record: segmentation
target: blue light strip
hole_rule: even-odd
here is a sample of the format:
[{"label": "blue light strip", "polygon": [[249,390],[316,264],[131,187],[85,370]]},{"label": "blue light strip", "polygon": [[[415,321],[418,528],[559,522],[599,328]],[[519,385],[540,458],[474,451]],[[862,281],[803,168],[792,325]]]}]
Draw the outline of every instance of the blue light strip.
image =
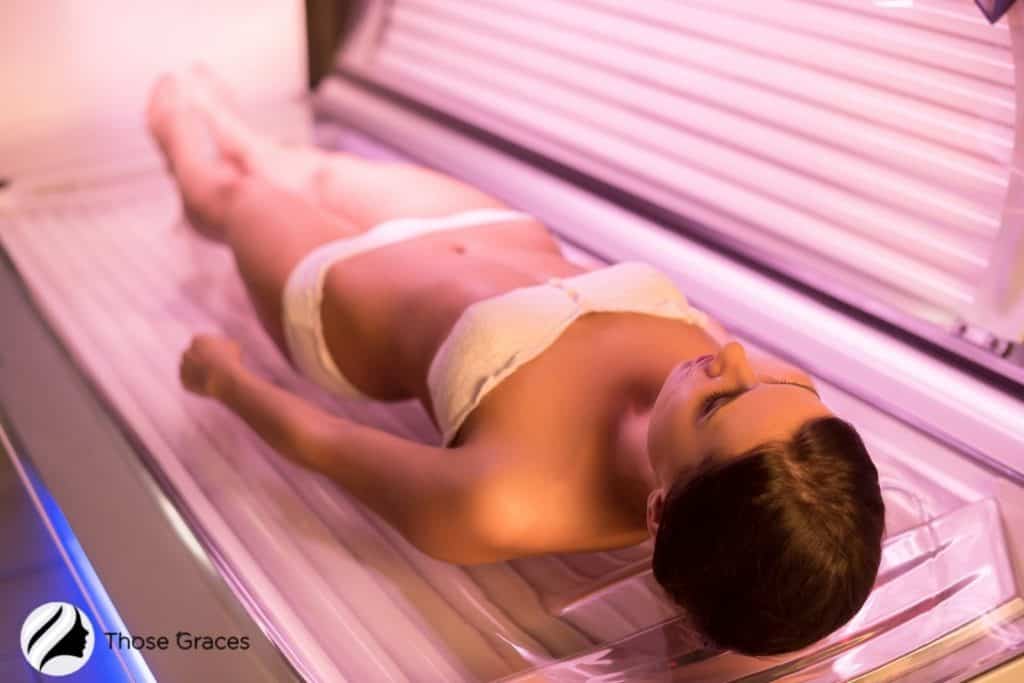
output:
[{"label": "blue light strip", "polygon": [[[21,461],[2,426],[0,424],[0,445],[9,453],[12,464],[51,536],[67,568],[85,599],[89,610],[97,623],[99,633],[117,631],[123,633],[129,632],[76,537],[62,511],[47,489],[30,463]],[[115,655],[128,677],[139,683],[157,683],[155,678],[137,649],[114,649]]]}]

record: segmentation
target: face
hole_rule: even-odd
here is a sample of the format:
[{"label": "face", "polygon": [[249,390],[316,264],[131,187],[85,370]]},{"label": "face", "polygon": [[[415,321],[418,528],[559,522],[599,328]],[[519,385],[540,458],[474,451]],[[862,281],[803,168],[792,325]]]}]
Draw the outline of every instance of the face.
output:
[{"label": "face", "polygon": [[715,354],[694,359],[676,366],[664,383],[653,408],[648,431],[648,454],[659,487],[652,495],[667,491],[677,478],[717,460],[733,457],[767,441],[788,439],[809,419],[833,415],[816,394],[811,378],[798,368],[778,360],[760,355],[749,359],[743,346],[734,341],[725,345]]},{"label": "face", "polygon": [[74,654],[79,657],[83,655],[87,642],[87,637],[89,634],[82,623],[80,614],[76,612],[76,621],[71,631],[68,636],[72,640],[74,644],[72,648],[75,651]]}]

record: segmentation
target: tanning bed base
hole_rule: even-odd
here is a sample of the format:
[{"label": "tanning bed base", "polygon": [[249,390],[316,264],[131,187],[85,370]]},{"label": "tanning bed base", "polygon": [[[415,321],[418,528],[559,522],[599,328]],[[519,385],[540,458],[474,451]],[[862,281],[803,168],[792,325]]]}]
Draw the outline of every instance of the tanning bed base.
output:
[{"label": "tanning bed base", "polygon": [[[966,672],[1008,657],[1021,643],[998,639],[1021,616],[1011,558],[998,519],[1020,521],[1021,509],[1005,503],[1016,484],[968,460],[955,448],[845,391],[832,377],[817,376],[827,403],[859,425],[886,478],[891,542],[885,558],[893,569],[887,591],[917,598],[904,604],[875,599],[858,622],[831,639],[838,647],[771,662],[696,651],[674,630],[672,608],[659,598],[644,576],[618,583],[588,600],[579,600],[610,574],[644,561],[650,545],[606,553],[539,557],[480,567],[460,568],[426,558],[335,486],[280,459],[221,407],[186,394],[176,382],[178,356],[194,332],[215,329],[241,342],[249,362],[276,382],[340,413],[410,438],[436,441],[435,429],[417,405],[356,404],[331,397],[293,373],[257,325],[227,252],[196,239],[183,224],[169,180],[155,169],[62,192],[21,195],[0,220],[2,243],[53,329],[140,441],[144,457],[237,597],[301,675],[310,680],[484,680],[526,674],[537,680],[583,680],[597,671],[656,671],[674,662],[705,681],[776,675],[778,665],[858,675],[948,666],[948,652],[979,647]],[[367,156],[393,153],[350,131],[338,140]],[[54,476],[53,453],[26,452],[45,475]],[[884,627],[864,644],[858,627],[878,622]],[[693,299],[717,315],[723,302]],[[699,279],[685,278],[684,291],[700,290]],[[94,481],[92,494],[113,495]],[[927,463],[913,460],[911,453],[928,453]],[[572,606],[559,617],[551,605]],[[88,179],[88,167],[71,174]],[[575,258],[589,258],[565,244]]]}]

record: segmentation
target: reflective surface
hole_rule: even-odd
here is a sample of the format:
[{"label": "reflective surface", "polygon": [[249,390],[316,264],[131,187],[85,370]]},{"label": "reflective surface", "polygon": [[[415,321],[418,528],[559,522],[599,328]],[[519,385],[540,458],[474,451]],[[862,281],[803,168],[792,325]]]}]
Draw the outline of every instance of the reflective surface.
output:
[{"label": "reflective surface", "polygon": [[[289,369],[251,316],[228,253],[198,241],[179,221],[172,189],[158,173],[39,197],[20,196],[18,208],[0,222],[4,244],[60,335],[92,373],[143,442],[146,461],[164,474],[170,497],[238,596],[297,670],[308,680],[376,680],[387,675],[397,679],[482,681],[535,671],[572,672],[597,666],[612,679],[666,676],[673,663],[708,681],[752,675],[787,663],[694,651],[692,638],[674,622],[674,608],[645,579],[618,581],[595,599],[579,600],[598,584],[628,574],[650,554],[646,545],[605,553],[544,556],[475,567],[457,567],[426,558],[335,486],[282,460],[219,407],[186,395],[176,384],[177,361],[188,337],[197,329],[220,329],[242,342],[253,364],[279,384],[352,419],[423,441],[437,440],[428,419],[417,406],[356,404],[324,396]],[[885,480],[891,537],[914,533],[889,564],[891,582],[919,580],[926,591],[905,598],[887,582],[859,624],[879,637],[859,641],[857,631],[845,632],[841,650],[809,653],[792,675],[853,677],[891,656],[901,656],[1010,600],[1002,533],[997,512],[973,513],[994,535],[969,532],[967,547],[981,565],[950,563],[949,529],[939,522],[987,498],[998,499],[1011,535],[1021,519],[1019,491],[998,475],[975,466],[957,447],[889,414],[841,385],[877,372],[888,398],[925,410],[914,389],[960,418],[978,416],[970,430],[943,416],[943,426],[982,447],[987,426],[1012,424],[1011,401],[958,377],[954,370],[877,334],[871,341],[872,362],[829,363],[828,373],[813,372],[824,402],[857,425]],[[865,348],[857,331],[825,312],[803,309],[769,283],[749,284],[723,259],[706,256],[691,270],[733,285],[728,298],[701,300],[708,312],[734,312],[752,301],[795,329],[761,331],[795,358],[830,358],[812,344],[842,338],[850,354]],[[616,228],[638,248],[648,243],[642,226],[612,215],[577,224]],[[893,650],[900,629],[913,631],[903,651]],[[550,201],[538,214],[565,208],[569,203]],[[699,289],[702,281],[680,279],[686,290]],[[522,186],[548,191],[552,185],[537,181]],[[912,369],[920,383],[900,381]],[[92,483],[106,493],[110,480]],[[996,435],[1012,442],[1013,430]],[[965,614],[941,611],[951,604]],[[947,657],[942,666],[963,665]],[[990,651],[974,661],[990,662]]]},{"label": "reflective surface", "polygon": [[998,506],[991,500],[982,500],[887,539],[877,584],[866,605],[846,627],[822,642],[795,655],[758,659],[699,649],[682,621],[672,620],[571,659],[541,667],[528,675],[503,679],[510,681],[622,681],[667,680],[716,682],[790,680],[811,681],[892,680],[908,674],[939,676],[955,679],[1024,651],[1024,602],[1018,592],[1000,530]]},{"label": "reflective surface", "polygon": [[117,613],[58,507],[32,472],[13,462],[12,446],[0,423],[0,621],[3,637],[0,641],[0,679],[8,683],[26,683],[39,680],[39,675],[24,659],[18,642],[23,620],[38,606],[55,601],[71,603],[85,614],[93,628],[85,637],[93,639],[91,656],[72,679],[84,683],[113,683],[154,681],[139,652],[120,652],[102,646],[103,631],[124,628]]},{"label": "reflective surface", "polygon": [[[524,3],[508,0],[468,3],[451,0],[374,2],[338,60],[343,77],[413,107],[500,148],[685,235],[729,251],[886,320],[908,319],[947,348],[1022,380],[1024,369],[1001,354],[1010,342],[1024,343],[1024,296],[1020,212],[1024,190],[1019,171],[1024,166],[1016,72],[1024,57],[1020,3],[994,26],[967,0],[813,2],[786,0],[723,3],[717,0],[647,0],[641,3],[600,0]],[[995,347],[955,333],[962,321],[995,335]]]}]

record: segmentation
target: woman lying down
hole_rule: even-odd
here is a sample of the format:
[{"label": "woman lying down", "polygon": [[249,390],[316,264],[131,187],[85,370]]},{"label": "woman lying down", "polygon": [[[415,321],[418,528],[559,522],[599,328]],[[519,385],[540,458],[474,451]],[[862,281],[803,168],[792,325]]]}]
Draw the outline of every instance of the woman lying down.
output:
[{"label": "woman lying down", "polygon": [[148,123],[180,188],[187,214],[197,232],[230,248],[262,325],[297,370],[337,394],[381,402],[418,398],[443,435],[442,447],[413,442],[325,412],[249,371],[231,340],[200,334],[183,356],[180,377],[188,390],[224,403],[282,455],[332,478],[395,527],[423,553],[456,564],[490,563],[528,555],[615,549],[654,538],[653,575],[705,638],[717,646],[755,655],[798,650],[837,629],[859,610],[873,586],[880,560],[884,513],[876,469],[855,429],[824,406],[806,372],[771,357],[751,355],[717,323],[693,307],[667,276],[641,261],[590,269],[568,261],[542,223],[455,179],[410,164],[372,161],[310,148],[285,148],[259,136],[238,118],[223,85],[202,69],[160,80],[151,94]]}]

